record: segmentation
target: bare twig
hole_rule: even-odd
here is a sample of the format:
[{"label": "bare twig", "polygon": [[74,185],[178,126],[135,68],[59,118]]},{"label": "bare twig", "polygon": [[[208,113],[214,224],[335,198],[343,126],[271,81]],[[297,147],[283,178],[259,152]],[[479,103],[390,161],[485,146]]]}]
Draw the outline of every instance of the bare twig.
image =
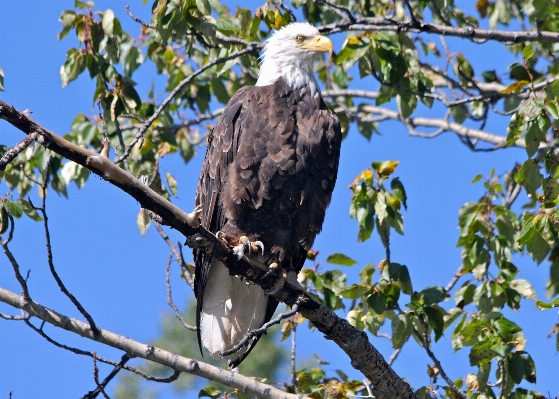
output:
[{"label": "bare twig", "polygon": [[93,362],[94,370],[93,377],[94,375],[94,380],[97,386],[97,390],[102,393],[104,398],[106,399],[110,399],[104,389],[106,387],[100,383],[98,373],[99,375],[99,369],[97,365],[96,358],[96,351],[94,351],[93,354]]},{"label": "bare twig", "polygon": [[20,315],[8,315],[4,313],[0,312],[0,318],[4,319],[5,320],[16,321],[27,320],[29,317],[30,316],[26,314]]},{"label": "bare twig", "polygon": [[418,317],[419,322],[423,325],[424,336],[421,335],[417,329],[413,326],[413,333],[418,339],[421,343],[427,354],[432,360],[437,368],[438,368],[441,376],[456,396],[463,399],[467,398],[465,394],[459,390],[443,369],[442,365],[432,350],[431,347],[429,335],[429,327],[426,321],[422,318]]},{"label": "bare twig", "polygon": [[275,0],[274,3],[276,3],[278,7],[287,12],[290,18],[290,22],[296,22],[297,20],[295,15],[291,9],[285,5],[283,0]]},{"label": "bare twig", "polygon": [[[65,294],[87,320],[90,324],[91,328],[95,335],[99,334],[99,332],[92,317],[75,297],[73,294],[68,291],[57,272],[54,265],[52,248],[48,220],[48,216],[46,210],[46,200],[47,196],[43,194],[42,201],[42,207],[38,210],[41,212],[43,219],[43,223],[45,234],[45,239],[47,254],[47,261],[50,270],[61,291]],[[50,179],[50,163],[52,158],[50,157],[44,172],[43,183],[40,185],[45,193]]]},{"label": "bare twig", "polygon": [[[23,297],[26,302],[30,302],[31,298],[29,292],[26,279],[21,274],[19,265],[8,246],[8,240],[3,240],[0,235],[0,245],[2,246],[3,250],[11,264],[14,271],[15,276],[22,289],[22,293]],[[14,317],[10,320],[20,320],[15,316],[8,316],[3,318]],[[11,225],[13,228],[13,220],[11,220]]]},{"label": "bare twig", "polygon": [[181,253],[170,239],[159,223],[155,221],[153,221],[155,227],[158,232],[163,239],[169,247],[173,255],[179,264],[186,280],[189,286],[194,290],[194,283],[191,272],[188,269]]},{"label": "bare twig", "polygon": [[[113,369],[101,383],[98,383],[98,387],[93,391],[87,393],[82,399],[94,399],[98,396],[102,389],[104,389],[113,378],[118,374],[120,370],[122,370],[124,365],[131,359],[127,354],[124,354],[121,359],[121,360]],[[94,363],[98,357],[94,351]]]},{"label": "bare twig", "polygon": [[[30,322],[26,320],[26,324],[50,343],[60,348],[79,355],[91,357],[93,358],[93,353],[76,348],[70,347],[60,343],[54,340],[44,332],[43,328],[46,321],[44,319],[40,329],[38,328]],[[133,367],[122,364],[120,367],[126,370],[137,374],[150,381],[161,382],[165,383],[174,381],[173,376],[167,377],[156,377],[142,371]],[[96,356],[97,360],[110,365],[117,367],[120,363],[98,356]],[[75,320],[58,314],[40,306],[34,302],[35,307],[41,310],[44,309],[49,312],[53,313],[63,318],[63,320],[67,320],[71,322]],[[94,339],[92,331],[87,338]],[[84,336],[80,332],[69,329],[71,331]],[[84,325],[88,330],[89,328],[85,323],[78,321],[80,323]],[[61,326],[50,322],[49,323],[59,327]],[[118,347],[113,345],[114,348],[121,349]],[[124,355],[130,358],[130,355],[126,354]]]},{"label": "bare twig", "polygon": [[129,5],[126,5],[126,11],[130,18],[134,20],[136,22],[147,28],[154,29],[156,29],[156,26],[145,22],[138,17],[136,16],[131,13]]},{"label": "bare twig", "polygon": [[7,165],[23,151],[33,142],[34,142],[37,137],[37,133],[32,133],[29,135],[14,147],[5,153],[0,160],[0,171],[5,170]]},{"label": "bare twig", "polygon": [[219,354],[222,356],[227,356],[232,354],[236,352],[242,348],[251,338],[259,336],[265,333],[269,327],[279,323],[283,320],[293,316],[297,313],[298,303],[296,303],[292,306],[292,310],[286,313],[280,313],[275,319],[271,320],[263,325],[259,328],[251,331],[246,334],[237,344],[230,349]]},{"label": "bare twig", "polygon": [[166,276],[167,298],[167,302],[174,312],[176,317],[182,324],[186,329],[193,331],[197,331],[197,327],[189,325],[184,319],[172,299],[171,287],[170,278],[170,267],[172,260],[173,255],[171,253],[165,270]]},{"label": "bare twig", "polygon": [[463,265],[460,265],[459,267],[453,275],[452,279],[450,281],[445,288],[446,292],[450,292],[457,282],[462,275],[463,267]]},{"label": "bare twig", "polygon": [[498,398],[500,399],[504,399],[505,398],[506,378],[506,374],[503,360],[499,360],[498,363],[498,367],[500,374],[500,379],[501,379],[499,388],[500,390]]},{"label": "bare twig", "polygon": [[348,8],[341,5],[336,4],[328,0],[318,0],[317,3],[325,5],[332,10],[342,18],[352,24],[356,22],[356,19],[352,13]]},{"label": "bare twig", "polygon": [[401,348],[394,350],[394,351],[391,355],[388,361],[388,364],[392,366],[400,353],[402,349],[403,348]]}]

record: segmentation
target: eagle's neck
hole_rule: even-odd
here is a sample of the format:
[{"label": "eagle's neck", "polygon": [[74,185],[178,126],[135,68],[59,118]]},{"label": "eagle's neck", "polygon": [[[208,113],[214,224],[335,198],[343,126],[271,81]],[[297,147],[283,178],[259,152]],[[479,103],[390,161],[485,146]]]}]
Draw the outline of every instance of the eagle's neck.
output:
[{"label": "eagle's neck", "polygon": [[260,70],[259,76],[257,81],[256,86],[267,86],[275,83],[279,78],[283,78],[289,87],[294,90],[309,86],[311,93],[311,97],[314,98],[319,94],[319,87],[313,73],[313,69],[312,60],[308,59],[304,59],[299,61],[295,61],[290,57],[280,55],[272,56],[269,53],[264,55]]}]

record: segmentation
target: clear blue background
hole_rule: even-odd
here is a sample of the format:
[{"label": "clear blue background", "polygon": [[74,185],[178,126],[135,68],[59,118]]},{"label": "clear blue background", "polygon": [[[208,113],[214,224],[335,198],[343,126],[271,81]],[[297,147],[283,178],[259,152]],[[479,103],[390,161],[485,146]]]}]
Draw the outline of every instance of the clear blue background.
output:
[{"label": "clear blue background", "polygon": [[[356,259],[360,265],[379,262],[385,255],[377,236],[365,243],[356,243],[357,224],[348,217],[350,193],[347,187],[354,177],[374,161],[390,159],[401,161],[396,174],[405,185],[408,195],[408,210],[405,214],[405,237],[392,237],[392,260],[408,266],[416,291],[430,285],[446,285],[460,264],[460,252],[457,248],[457,212],[463,203],[476,199],[484,193],[480,184],[469,184],[477,173],[488,175],[493,167],[501,175],[526,157],[523,149],[513,149],[488,153],[474,153],[461,144],[455,135],[446,133],[433,140],[411,138],[400,123],[381,124],[382,135],[367,141],[353,128],[343,144],[338,182],[322,233],[315,244],[321,262],[331,253],[342,252]],[[170,250],[152,227],[143,239],[135,224],[140,205],[127,195],[93,175],[81,191],[72,186],[67,199],[52,194],[47,201],[56,269],[68,288],[82,303],[100,327],[145,343],[159,335],[161,314],[167,311],[164,270]],[[79,45],[73,33],[59,43],[56,36],[60,29],[59,12],[73,7],[73,1],[0,1],[0,67],[4,69],[6,91],[0,94],[0,98],[20,110],[29,109],[37,122],[60,135],[68,133],[73,117],[82,112],[92,116],[97,112],[92,101],[94,86],[86,74],[62,90],[59,74],[67,49]],[[94,388],[92,359],[54,347],[21,322],[0,320],[0,397],[7,397],[12,390],[14,398],[78,398]],[[10,246],[24,272],[30,268],[29,289],[34,300],[65,315],[84,319],[57,287],[48,269],[42,224],[23,219],[17,222],[14,240]],[[557,376],[559,368],[554,339],[546,336],[558,319],[556,311],[539,312],[529,301],[523,301],[521,312],[505,314],[524,328],[528,350],[536,361],[538,382],[533,386],[544,394],[559,395]],[[305,327],[298,329],[298,359],[309,359],[314,352],[330,363],[326,370],[340,369],[354,378],[363,377],[351,367],[345,354],[333,343]],[[448,38],[451,49],[463,52],[472,62],[477,73],[491,68],[501,74],[514,59],[499,43],[489,43],[479,47],[466,41]],[[190,212],[203,154],[202,149],[195,160],[186,165],[177,157],[165,157],[162,162],[163,170],[173,172],[179,184],[178,206]],[[430,384],[425,370],[432,362],[414,341],[404,347],[394,366],[397,373],[407,378],[415,388]],[[452,355],[449,330],[433,349],[453,381],[475,370],[468,363],[468,348]],[[96,352],[101,356],[119,360],[121,352],[47,325],[46,331],[61,343]],[[519,257],[514,261],[522,269],[519,277],[531,280],[540,298],[545,298],[544,289],[549,270],[547,265],[535,266],[528,257]],[[96,10],[113,9],[127,33],[137,36],[140,28],[125,15],[125,1],[96,1]],[[20,289],[7,258],[0,256],[0,286],[18,293]],[[146,64],[135,76],[139,92],[145,97],[155,75],[154,67]],[[23,138],[23,134],[0,120],[0,142],[11,147]],[[174,299],[180,306],[193,296],[191,290],[174,277]],[[486,130],[504,136],[507,118],[492,118]],[[369,337],[387,359],[393,351],[386,339]],[[131,2],[132,11],[147,21],[150,17],[150,7]],[[355,282],[359,266],[347,270],[349,283]],[[242,6],[255,10],[263,1],[244,1]],[[1,303],[0,311],[11,314],[18,313]],[[175,397],[171,388],[165,388],[163,397]],[[0,196],[8,192],[6,184],[0,182]],[[111,368],[101,365],[101,379]],[[174,241],[184,241],[182,237],[171,232]],[[333,39],[338,50],[342,39],[338,37]],[[458,6],[472,7],[473,3],[466,1]],[[178,267],[173,263],[174,276],[178,275]],[[159,84],[159,102],[164,97]],[[362,89],[369,81],[358,82]],[[110,396],[115,383],[107,389]],[[430,39],[440,45],[435,35]]]}]

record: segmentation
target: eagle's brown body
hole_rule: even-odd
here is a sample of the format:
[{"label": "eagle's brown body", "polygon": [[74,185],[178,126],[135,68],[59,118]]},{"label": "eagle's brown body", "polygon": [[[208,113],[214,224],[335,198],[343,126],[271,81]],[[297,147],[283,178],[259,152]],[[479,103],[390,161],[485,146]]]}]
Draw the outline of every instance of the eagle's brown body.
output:
[{"label": "eagle's brown body", "polygon": [[[293,89],[280,77],[275,83],[266,86],[244,87],[232,97],[208,141],[208,146],[196,195],[196,204],[202,207],[201,224],[213,233],[222,232],[224,237],[233,244],[241,236],[264,243],[265,251],[260,260],[268,264],[275,262],[285,269],[298,272],[302,268],[307,253],[321,229],[336,180],[342,135],[338,118],[325,104],[318,92],[312,93],[308,86]],[[248,284],[236,277],[228,275],[224,266],[207,255],[204,250],[194,250],[196,267],[195,292],[197,299],[197,324],[202,326],[199,338],[207,348],[213,344],[205,344],[217,330],[226,335],[234,331],[231,342],[209,350],[214,355],[230,347],[247,333],[244,329],[256,329],[271,318],[278,304],[273,298],[265,295],[260,287]],[[245,349],[227,359],[233,368],[240,363],[256,343],[255,338]],[[244,299],[235,305],[235,294]],[[238,322],[247,314],[247,322]]]}]

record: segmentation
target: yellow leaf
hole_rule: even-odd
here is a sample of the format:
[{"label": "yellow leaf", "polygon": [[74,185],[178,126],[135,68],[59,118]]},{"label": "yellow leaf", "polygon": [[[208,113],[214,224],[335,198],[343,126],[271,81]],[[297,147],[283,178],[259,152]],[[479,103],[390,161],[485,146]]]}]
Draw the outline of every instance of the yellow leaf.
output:
[{"label": "yellow leaf", "polygon": [[381,178],[386,178],[390,176],[396,169],[396,168],[400,162],[398,161],[393,161],[387,160],[389,161],[377,162],[373,162],[373,166],[374,170],[378,173]]},{"label": "yellow leaf", "polygon": [[373,175],[371,169],[367,168],[367,169],[363,171],[357,176],[353,180],[348,187],[349,188],[353,189],[363,181],[366,181],[372,179]]},{"label": "yellow leaf", "polygon": [[501,94],[506,94],[517,93],[521,91],[525,86],[529,84],[529,82],[525,80],[521,80],[510,85],[505,89],[504,89],[499,92]]}]

